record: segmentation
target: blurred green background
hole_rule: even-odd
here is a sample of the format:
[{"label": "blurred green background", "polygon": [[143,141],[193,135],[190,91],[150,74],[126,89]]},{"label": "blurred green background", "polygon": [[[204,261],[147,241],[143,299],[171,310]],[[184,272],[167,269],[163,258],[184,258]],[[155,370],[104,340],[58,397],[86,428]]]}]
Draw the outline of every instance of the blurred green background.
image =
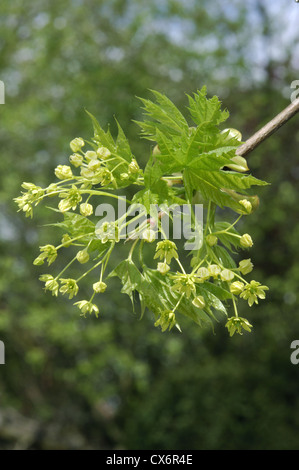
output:
[{"label": "blurred green background", "polygon": [[186,93],[191,93],[207,84],[209,97],[216,93],[231,113],[227,124],[240,130],[246,139],[290,103],[291,83],[299,78],[299,6],[292,0],[261,1],[207,0],[43,0],[32,2],[2,0],[0,6],[0,78],[5,84],[5,105],[0,105],[1,186],[0,191],[0,339],[5,342],[6,364],[0,367],[0,449],[294,449],[299,449],[299,367],[290,362],[291,342],[299,338],[299,249],[298,187],[299,177],[299,114],[249,156],[248,163],[254,175],[272,184],[260,190],[261,208],[241,225],[255,240],[250,254],[255,267],[255,278],[271,288],[266,301],[250,309],[244,303],[240,313],[254,325],[252,333],[229,338],[223,323],[215,325],[215,333],[184,323],[182,335],[177,331],[161,334],[148,311],[141,322],[132,312],[130,300],[121,293],[117,280],[102,298],[100,318],[82,318],[70,301],[44,294],[39,280],[40,268],[32,265],[40,244],[55,242],[56,232],[43,226],[53,215],[40,206],[33,221],[18,213],[12,199],[19,195],[21,182],[29,180],[43,187],[52,182],[54,166],[68,162],[70,140],[80,135],[88,140],[92,134],[91,122],[83,109],[88,109],[104,127],[116,116],[130,139],[135,154],[144,166],[149,146],[138,138],[139,128],[131,121],[141,118],[137,96],[150,97],[149,88],[165,92],[181,110],[187,105]]}]

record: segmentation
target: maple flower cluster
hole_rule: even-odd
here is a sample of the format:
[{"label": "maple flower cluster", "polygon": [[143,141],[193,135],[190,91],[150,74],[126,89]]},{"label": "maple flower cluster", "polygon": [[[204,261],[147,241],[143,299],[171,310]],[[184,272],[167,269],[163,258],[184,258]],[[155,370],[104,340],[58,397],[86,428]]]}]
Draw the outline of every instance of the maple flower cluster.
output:
[{"label": "maple flower cluster", "polygon": [[[63,220],[53,225],[64,230],[57,246],[49,243],[40,247],[40,252],[33,262],[35,266],[53,265],[60,253],[71,247],[72,257],[58,275],[42,274],[39,279],[44,283],[44,289],[56,297],[60,294],[72,299],[80,295],[80,281],[96,273],[96,279],[89,283],[92,291],[90,298],[73,302],[83,316],[90,314],[99,315],[99,309],[94,300],[95,296],[106,292],[108,279],[116,275],[122,283],[122,292],[128,295],[133,303],[136,296],[139,300],[142,316],[146,307],[155,314],[155,323],[163,332],[176,327],[180,332],[179,315],[188,317],[198,325],[212,324],[216,312],[228,316],[227,307],[233,305],[234,315],[228,318],[225,325],[230,335],[251,331],[252,326],[247,319],[238,315],[237,304],[244,299],[250,308],[265,298],[268,287],[255,280],[248,281],[245,277],[254,270],[251,258],[242,259],[237,265],[232,255],[241,250],[249,250],[253,245],[253,238],[247,233],[239,233],[235,227],[241,217],[251,215],[259,205],[258,197],[248,195],[247,190],[253,186],[267,184],[250,175],[246,159],[235,154],[242,138],[240,132],[234,129],[220,130],[219,126],[228,118],[228,111],[222,111],[218,97],[207,99],[205,86],[192,96],[188,96],[189,112],[195,125],[191,127],[183,115],[168,98],[154,91],[156,102],[142,99],[146,120],[136,123],[141,127],[142,136],[152,142],[153,147],[144,171],[140,168],[123,131],[117,121],[117,137],[113,138],[109,130],[105,132],[93,116],[94,136],[90,143],[79,136],[71,140],[68,164],[58,164],[54,170],[56,180],[44,188],[24,181],[21,195],[15,199],[19,211],[32,218],[36,206],[47,198],[57,198],[57,204],[52,208]],[[190,264],[187,269],[188,257],[182,257],[175,242],[164,235],[161,218],[173,204],[188,204],[191,209],[197,197],[202,201],[206,215],[201,246],[190,252]],[[128,225],[122,216],[115,221],[95,222],[96,208],[104,196],[120,200],[116,190],[129,187],[138,189],[129,203],[142,205],[147,218],[139,227],[129,232],[125,242],[129,248],[129,255],[107,274],[111,253],[122,238],[122,231]],[[229,208],[239,215],[233,223],[216,220],[216,206]],[[148,220],[152,203],[167,208]],[[74,263],[85,271],[78,277],[66,273]],[[144,250],[151,252],[150,263],[145,263]],[[193,212],[192,230],[198,230]]]},{"label": "maple flower cluster", "polygon": [[[200,285],[209,282],[214,282],[219,285],[223,285],[227,284],[232,297],[239,296],[239,298],[247,300],[250,307],[260,299],[265,299],[265,292],[269,288],[254,280],[248,282],[242,277],[252,272],[254,267],[251,258],[240,260],[238,267],[229,269],[224,267],[219,260],[217,264],[207,262],[205,267],[201,265],[188,274],[183,272],[170,273],[169,277],[172,282],[171,290],[176,293],[187,298],[192,298],[192,305],[199,309],[203,310],[209,307],[209,298],[205,295],[200,295]],[[157,270],[164,276],[169,273],[171,260],[174,259],[180,264],[176,244],[172,241],[168,240],[164,240],[157,243],[154,259],[159,259],[164,261],[157,264]],[[228,319],[226,326],[231,337],[235,333],[242,334],[242,330],[251,331],[252,326],[247,320],[238,316],[235,302],[235,316]],[[176,321],[175,315],[175,311],[179,306],[180,301],[173,310],[164,310],[156,323],[164,332],[167,328],[171,329],[175,326],[179,327]],[[238,235],[240,248],[247,249],[253,246],[253,242],[250,234]],[[211,234],[206,236],[206,242],[209,247],[217,246],[218,238]]]}]

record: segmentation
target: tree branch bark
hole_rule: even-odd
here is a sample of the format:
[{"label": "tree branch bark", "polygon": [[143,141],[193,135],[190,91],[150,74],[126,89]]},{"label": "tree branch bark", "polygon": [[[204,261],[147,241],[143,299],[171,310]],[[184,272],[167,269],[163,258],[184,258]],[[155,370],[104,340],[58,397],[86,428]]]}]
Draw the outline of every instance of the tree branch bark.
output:
[{"label": "tree branch bark", "polygon": [[280,113],[253,135],[243,144],[236,150],[236,154],[243,157],[252,151],[266,139],[292,118],[295,114],[299,112],[299,98],[298,98],[288,106]]}]

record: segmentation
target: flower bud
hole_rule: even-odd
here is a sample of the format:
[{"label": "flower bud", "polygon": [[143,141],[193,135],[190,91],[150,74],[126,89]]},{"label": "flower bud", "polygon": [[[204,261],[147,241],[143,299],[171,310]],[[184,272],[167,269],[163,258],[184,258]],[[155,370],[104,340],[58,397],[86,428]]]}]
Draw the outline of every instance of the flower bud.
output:
[{"label": "flower bud", "polygon": [[72,243],[72,238],[68,235],[70,234],[64,234],[61,240],[61,244],[65,247],[69,247]]},{"label": "flower bud", "polygon": [[22,187],[28,191],[31,191],[36,189],[36,185],[32,183],[24,182],[23,182],[21,186]]},{"label": "flower bud", "polygon": [[231,270],[225,269],[221,271],[220,276],[222,281],[230,281],[234,278],[234,274]]},{"label": "flower bud", "polygon": [[205,301],[203,297],[204,296],[197,296],[197,297],[193,299],[192,304],[196,307],[202,309],[204,308],[206,304],[205,305]]},{"label": "flower bud", "polygon": [[224,165],[231,169],[240,172],[245,172],[249,170],[246,159],[244,157],[238,156],[236,156],[231,158],[231,163]]},{"label": "flower bud", "polygon": [[42,254],[41,254],[36,258],[35,259],[33,262],[34,265],[40,265],[44,264],[45,258],[46,258],[46,254],[44,253]]},{"label": "flower bud", "polygon": [[204,267],[200,267],[197,271],[197,276],[201,278],[203,280],[205,280],[209,278],[210,277],[210,273],[208,269]]},{"label": "flower bud", "polygon": [[239,281],[235,281],[237,282],[232,283],[230,287],[230,292],[233,294],[238,295],[243,291],[244,287],[244,283],[243,283]]},{"label": "flower bud", "polygon": [[84,178],[89,179],[94,177],[94,172],[90,169],[85,167],[81,167],[80,175]]},{"label": "flower bud", "polygon": [[105,292],[105,291],[107,287],[106,283],[105,283],[101,281],[98,282],[93,284],[93,290],[97,293],[101,293]]},{"label": "flower bud", "polygon": [[190,136],[194,135],[195,131],[196,133],[197,127],[193,126],[190,126],[188,130],[188,132],[189,136]]},{"label": "flower bud", "polygon": [[99,148],[98,148],[96,152],[97,154],[100,158],[105,160],[106,159],[110,157],[111,156],[111,152],[105,147],[101,147]]},{"label": "flower bud", "polygon": [[70,143],[70,147],[73,152],[78,152],[84,145],[84,140],[81,138],[74,138]]},{"label": "flower bud", "polygon": [[58,165],[55,170],[55,174],[57,178],[61,180],[68,179],[72,178],[73,176],[72,171],[70,167],[66,165]]},{"label": "flower bud", "polygon": [[101,163],[100,161],[96,159],[93,159],[89,161],[88,165],[88,169],[89,169],[94,172],[98,171],[101,167]]},{"label": "flower bud", "polygon": [[58,205],[59,210],[63,213],[69,211],[72,207],[72,203],[71,201],[67,199],[64,199],[60,201]]},{"label": "flower bud", "polygon": [[139,169],[139,166],[137,162],[133,159],[129,165],[129,173],[134,174],[138,173]]},{"label": "flower bud", "polygon": [[211,276],[215,278],[220,274],[221,270],[221,268],[217,265],[213,264],[208,267],[208,271],[210,275]]},{"label": "flower bud", "polygon": [[242,141],[242,135],[237,129],[231,128],[227,128],[222,131],[221,134],[228,133],[227,138],[229,139],[234,138],[240,141]]},{"label": "flower bud", "polygon": [[253,270],[253,265],[251,261],[251,259],[246,259],[241,261],[240,261],[239,265],[239,269],[242,274],[245,275],[249,273]]},{"label": "flower bud", "polygon": [[83,156],[77,153],[70,155],[69,160],[72,165],[76,167],[78,167],[82,165],[83,161]]},{"label": "flower bud", "polygon": [[153,155],[160,155],[161,153],[161,152],[158,145],[156,145],[153,150]]},{"label": "flower bud", "polygon": [[172,311],[171,311],[168,316],[168,318],[171,322],[174,318],[175,320],[175,313]]},{"label": "flower bud", "polygon": [[87,151],[85,154],[85,158],[89,163],[92,160],[96,160],[97,158],[97,153],[94,151]]},{"label": "flower bud", "polygon": [[84,250],[82,250],[77,253],[76,257],[78,261],[82,264],[83,264],[89,261],[89,255],[86,249]]},{"label": "flower bud", "polygon": [[213,246],[217,243],[218,239],[217,237],[211,234],[210,234],[206,236],[206,241],[208,245],[212,247]]},{"label": "flower bud", "polygon": [[244,200],[240,200],[239,202],[245,209],[246,213],[248,213],[248,214],[252,212],[252,206],[251,202],[246,199],[242,199]]},{"label": "flower bud", "polygon": [[83,216],[87,217],[91,215],[92,215],[93,211],[93,206],[91,204],[87,203],[83,203],[81,204],[80,205],[80,212]]},{"label": "flower bud", "polygon": [[163,262],[164,263],[160,262],[159,262],[157,266],[157,269],[160,273],[164,275],[165,274],[170,270],[170,266],[167,263]]},{"label": "flower bud", "polygon": [[244,234],[240,239],[240,245],[244,248],[249,248],[253,246],[253,242],[251,236],[248,234]]},{"label": "flower bud", "polygon": [[26,217],[31,217],[32,219],[33,214],[33,210],[31,205],[29,204],[25,204],[22,209],[26,214]]},{"label": "flower bud", "polygon": [[151,243],[156,239],[156,235],[155,231],[154,231],[150,229],[145,229],[142,234],[142,237],[146,242]]}]

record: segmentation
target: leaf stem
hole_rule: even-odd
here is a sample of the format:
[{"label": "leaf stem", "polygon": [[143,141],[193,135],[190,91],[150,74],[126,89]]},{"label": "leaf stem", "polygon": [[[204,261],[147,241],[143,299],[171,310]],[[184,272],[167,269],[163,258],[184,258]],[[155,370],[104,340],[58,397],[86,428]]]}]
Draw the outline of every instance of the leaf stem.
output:
[{"label": "leaf stem", "polygon": [[134,242],[131,248],[128,256],[128,260],[132,261],[132,256],[135,248],[139,240],[139,238],[137,238]]},{"label": "leaf stem", "polygon": [[58,280],[61,276],[71,265],[76,259],[76,255],[65,267],[55,278],[55,280]]}]

